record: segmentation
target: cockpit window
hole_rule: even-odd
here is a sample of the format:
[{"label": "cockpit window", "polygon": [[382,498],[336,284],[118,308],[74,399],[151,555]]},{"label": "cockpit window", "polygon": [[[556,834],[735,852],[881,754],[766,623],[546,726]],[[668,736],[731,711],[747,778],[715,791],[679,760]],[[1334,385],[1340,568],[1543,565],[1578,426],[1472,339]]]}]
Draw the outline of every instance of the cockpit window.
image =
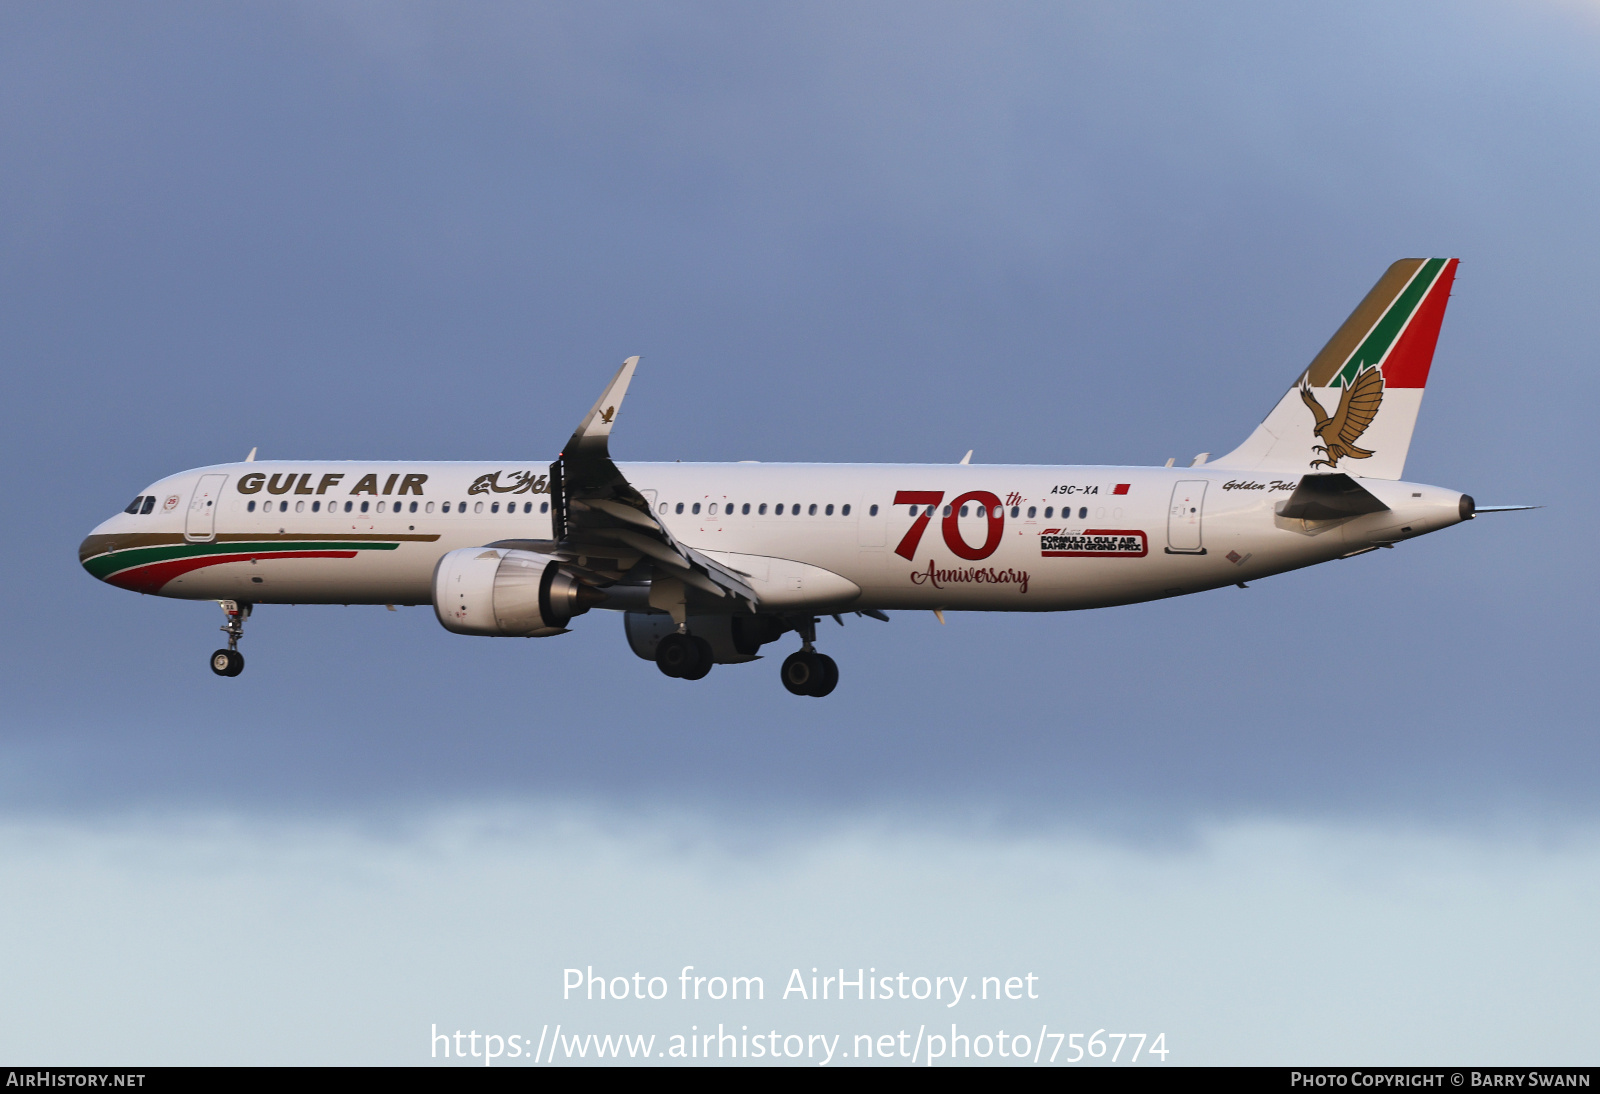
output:
[{"label": "cockpit window", "polygon": [[140,511],[141,515],[147,515],[153,512],[156,499],[154,495],[146,496]]},{"label": "cockpit window", "polygon": [[125,508],[124,512],[131,515],[139,514],[140,508],[144,501],[144,496],[138,496]]}]

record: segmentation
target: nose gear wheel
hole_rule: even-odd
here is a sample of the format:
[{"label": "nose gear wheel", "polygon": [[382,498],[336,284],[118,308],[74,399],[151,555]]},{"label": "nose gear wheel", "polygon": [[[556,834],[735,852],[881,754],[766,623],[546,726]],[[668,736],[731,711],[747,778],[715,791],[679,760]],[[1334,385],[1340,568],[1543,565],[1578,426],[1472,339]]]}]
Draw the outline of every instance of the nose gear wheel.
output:
[{"label": "nose gear wheel", "polygon": [[218,676],[237,677],[244,669],[244,658],[238,651],[237,646],[243,634],[243,624],[252,612],[252,604],[220,600],[219,604],[225,614],[225,624],[220,629],[228,636],[228,648],[214,651],[210,659],[211,670]]}]

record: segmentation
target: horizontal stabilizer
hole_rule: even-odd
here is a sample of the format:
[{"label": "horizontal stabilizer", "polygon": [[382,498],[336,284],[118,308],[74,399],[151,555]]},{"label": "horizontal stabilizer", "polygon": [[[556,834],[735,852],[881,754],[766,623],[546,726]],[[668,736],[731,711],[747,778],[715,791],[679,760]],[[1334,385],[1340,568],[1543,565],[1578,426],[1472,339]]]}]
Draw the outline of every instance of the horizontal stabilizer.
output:
[{"label": "horizontal stabilizer", "polygon": [[1324,520],[1352,517],[1387,510],[1389,507],[1347,475],[1342,473],[1304,475],[1298,486],[1288,499],[1276,508],[1280,516],[1293,519]]}]

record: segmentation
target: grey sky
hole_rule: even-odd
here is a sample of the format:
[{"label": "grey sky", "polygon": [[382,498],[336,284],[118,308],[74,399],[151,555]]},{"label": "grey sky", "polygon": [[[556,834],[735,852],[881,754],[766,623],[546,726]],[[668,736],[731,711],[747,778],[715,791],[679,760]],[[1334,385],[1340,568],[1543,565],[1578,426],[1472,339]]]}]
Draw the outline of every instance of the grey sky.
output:
[{"label": "grey sky", "polygon": [[[1589,826],[1595,818],[1593,410],[1596,400],[1600,14],[1582,4],[1259,6],[982,4],[388,5],[319,4],[0,7],[0,328],[8,364],[0,443],[7,472],[0,797],[18,824],[92,824],[149,810],[394,827],[430,811],[556,802],[686,811],[731,846],[792,825],[880,815],[997,834],[1086,828],[1187,845],[1218,819],[1455,830]],[[80,537],[161,474],[240,457],[549,459],[623,356],[645,357],[612,443],[622,459],[923,461],[1148,463],[1228,450],[1252,428],[1390,262],[1413,254],[1463,258],[1406,476],[1541,511],[1485,518],[1390,551],[1174,602],[1063,616],[899,615],[823,631],[843,680],[828,702],[796,701],[777,685],[775,661],[718,669],[696,686],[668,680],[627,651],[619,617],[595,611],[561,639],[496,641],[447,635],[427,611],[266,607],[249,624],[243,677],[217,681],[203,667],[221,619],[213,606],[140,598],[93,582],[74,558]]]},{"label": "grey sky", "polygon": [[[1595,755],[1586,694],[1592,517],[1582,483],[1592,402],[1595,17],[1587,8],[1368,7],[1327,15],[1134,7],[814,6],[760,14],[742,6],[433,7],[7,8],[0,71],[3,319],[14,380],[3,443],[18,489],[11,557],[8,745],[18,800],[301,802],[543,792],[834,802],[940,795],[1100,810],[1460,808],[1460,793],[1591,808]],[[668,683],[626,651],[617,619],[598,612],[561,640],[491,642],[447,636],[424,610],[266,608],[250,625],[251,672],[225,687],[192,672],[214,640],[212,608],[139,599],[91,583],[72,559],[78,537],[161,473],[242,456],[547,458],[622,355],[646,355],[615,444],[628,458],[918,460],[1150,462],[1228,448],[1250,429],[1392,258],[1408,254],[1464,258],[1407,474],[1495,501],[1544,501],[1546,511],[1483,520],[1398,550],[1175,603],[1045,618],[907,616],[827,635],[847,682],[828,705],[787,702],[765,665],[720,670],[697,689]]]}]

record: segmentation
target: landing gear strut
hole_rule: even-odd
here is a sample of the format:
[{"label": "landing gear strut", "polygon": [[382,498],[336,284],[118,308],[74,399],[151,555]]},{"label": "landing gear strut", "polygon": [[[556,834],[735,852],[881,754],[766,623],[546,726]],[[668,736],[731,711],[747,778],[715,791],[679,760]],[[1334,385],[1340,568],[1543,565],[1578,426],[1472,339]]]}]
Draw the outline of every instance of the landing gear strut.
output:
[{"label": "landing gear strut", "polygon": [[802,638],[802,649],[785,658],[780,671],[781,680],[786,689],[793,694],[820,698],[830,694],[838,684],[839,672],[836,662],[830,657],[814,650],[816,619],[808,619],[795,626]]},{"label": "landing gear strut", "polygon": [[218,676],[233,677],[238,676],[244,668],[244,659],[236,647],[243,634],[243,622],[251,615],[252,604],[221,600],[220,605],[226,616],[225,625],[220,628],[228,637],[228,648],[215,650],[210,659],[211,670]]}]

